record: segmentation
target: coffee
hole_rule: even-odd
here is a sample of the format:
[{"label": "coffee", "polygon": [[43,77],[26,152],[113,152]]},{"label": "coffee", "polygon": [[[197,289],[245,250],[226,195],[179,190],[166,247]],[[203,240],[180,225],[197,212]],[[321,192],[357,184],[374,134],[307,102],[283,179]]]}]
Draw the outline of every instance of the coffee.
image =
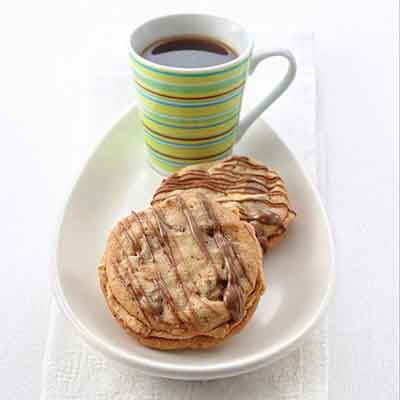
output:
[{"label": "coffee", "polygon": [[227,45],[220,41],[215,39],[206,37],[185,35],[167,38],[156,41],[144,49],[141,55],[146,59],[157,64],[174,67],[189,68],[209,67],[225,63],[237,58],[236,52]]}]

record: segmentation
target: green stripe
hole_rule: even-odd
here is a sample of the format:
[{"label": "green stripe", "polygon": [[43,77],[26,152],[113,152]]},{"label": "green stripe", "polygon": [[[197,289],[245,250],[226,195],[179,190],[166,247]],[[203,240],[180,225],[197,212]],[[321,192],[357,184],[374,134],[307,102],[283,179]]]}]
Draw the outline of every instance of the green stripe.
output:
[{"label": "green stripe", "polygon": [[138,92],[144,97],[159,104],[176,107],[181,108],[198,108],[211,106],[225,103],[241,95],[243,91],[243,88],[241,88],[235,93],[225,97],[224,98],[203,103],[195,103],[189,104],[173,102],[171,101],[161,100],[154,96],[144,92],[140,86],[136,85]]},{"label": "green stripe", "polygon": [[148,119],[158,124],[159,125],[171,128],[190,130],[203,129],[215,127],[223,124],[230,121],[239,116],[239,111],[232,116],[228,118],[217,123],[207,125],[193,126],[175,125],[164,123],[156,119],[152,118],[144,112],[143,115]]},{"label": "green stripe", "polygon": [[228,110],[217,113],[211,114],[206,116],[192,117],[175,116],[166,114],[153,110],[149,108],[143,104],[139,104],[139,108],[142,113],[148,113],[167,120],[178,121],[184,121],[190,123],[201,121],[205,121],[214,120],[226,115],[231,114],[236,111],[240,111],[240,104],[236,105]]},{"label": "green stripe", "polygon": [[138,72],[137,70],[134,70],[134,74],[138,77],[140,81],[145,83],[150,87],[173,92],[184,93],[204,93],[205,90],[216,90],[223,89],[230,86],[234,84],[245,80],[247,72],[242,73],[235,77],[227,79],[217,83],[213,84],[208,84],[195,86],[185,85],[180,85],[165,83],[161,81],[146,77]]},{"label": "green stripe", "polygon": [[198,143],[189,144],[177,143],[163,139],[160,138],[155,136],[148,130],[144,127],[145,135],[149,137],[158,143],[178,148],[205,148],[210,147],[213,145],[222,143],[229,140],[230,139],[236,134],[237,129],[234,129],[229,133],[225,136],[221,138],[205,143],[198,144]]},{"label": "green stripe", "polygon": [[249,61],[249,57],[245,59],[241,62],[228,68],[216,71],[211,72],[197,73],[180,73],[169,71],[154,68],[146,65],[140,62],[131,51],[130,53],[130,57],[133,62],[139,65],[145,69],[149,70],[153,72],[165,75],[180,77],[198,77],[200,78],[208,76],[212,76],[222,74],[233,70],[241,66]]}]

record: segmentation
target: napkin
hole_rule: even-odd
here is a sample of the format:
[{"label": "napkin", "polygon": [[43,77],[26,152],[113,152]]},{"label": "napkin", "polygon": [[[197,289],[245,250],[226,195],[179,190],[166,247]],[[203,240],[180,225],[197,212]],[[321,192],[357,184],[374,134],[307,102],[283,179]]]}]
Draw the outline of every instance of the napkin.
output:
[{"label": "napkin", "polygon": [[[112,362],[83,342],[52,300],[50,316],[49,331],[43,365],[42,400],[168,400],[178,399],[187,400],[240,400],[244,399],[261,400],[328,400],[328,342],[326,316],[322,319],[307,337],[301,346],[283,359],[256,371],[236,377],[204,382],[185,382],[148,376],[136,370]],[[316,87],[313,54],[313,35],[309,33],[290,35],[274,35],[256,32],[256,39],[269,47],[286,47],[292,50],[298,62],[298,73],[290,89],[264,115],[268,122],[289,145],[303,163],[314,182],[324,185],[323,161],[324,155],[315,127]],[[130,83],[130,72],[113,44],[107,31],[107,36],[101,37],[101,32],[92,33],[95,38],[88,47],[89,69],[87,90],[89,127],[98,131],[106,127],[104,115],[116,113],[131,99],[133,89]],[[245,101],[252,106],[281,75],[283,63],[273,61],[270,65],[260,66],[255,74],[261,76],[249,80]],[[270,83],[258,84],[264,72],[270,77]]]}]

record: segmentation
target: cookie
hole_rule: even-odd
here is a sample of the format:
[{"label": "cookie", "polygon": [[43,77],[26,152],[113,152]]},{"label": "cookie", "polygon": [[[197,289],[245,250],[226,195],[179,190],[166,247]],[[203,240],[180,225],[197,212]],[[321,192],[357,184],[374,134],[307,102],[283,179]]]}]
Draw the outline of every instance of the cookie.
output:
[{"label": "cookie", "polygon": [[253,227],[225,208],[201,194],[182,193],[171,197],[140,212],[135,212],[118,222],[109,236],[104,256],[98,270],[101,287],[109,307],[114,317],[125,330],[146,346],[163,350],[191,348],[207,348],[222,342],[242,329],[250,319],[264,290],[264,280],[262,266],[262,250],[256,238]]},{"label": "cookie", "polygon": [[152,204],[156,204],[176,194],[185,192],[196,193],[201,193],[223,205],[239,216],[241,220],[249,222],[255,229],[257,237],[264,251],[276,245],[285,235],[288,226],[296,214],[290,207],[287,190],[283,181],[277,172],[256,161],[244,156],[233,156],[223,160],[190,166],[175,173],[163,180],[153,197]]}]

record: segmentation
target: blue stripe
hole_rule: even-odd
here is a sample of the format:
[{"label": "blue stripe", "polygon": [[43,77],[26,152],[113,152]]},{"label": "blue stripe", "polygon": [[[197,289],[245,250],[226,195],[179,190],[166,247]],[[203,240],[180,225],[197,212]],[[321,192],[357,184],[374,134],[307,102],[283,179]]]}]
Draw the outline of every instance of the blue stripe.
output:
[{"label": "blue stripe", "polygon": [[221,138],[205,143],[199,143],[201,144],[195,143],[189,144],[177,143],[162,139],[155,136],[149,131],[144,127],[145,135],[149,136],[150,137],[155,141],[159,143],[178,148],[205,148],[210,147],[213,145],[222,143],[229,140],[230,139],[236,134],[237,129],[234,129],[229,133]]},{"label": "blue stripe", "polygon": [[152,118],[145,112],[143,112],[146,118],[147,118],[157,124],[163,126],[171,128],[181,129],[190,130],[203,129],[215,127],[223,124],[230,121],[239,116],[239,112],[235,113],[234,115],[229,118],[214,124],[198,126],[185,126],[179,125],[181,126],[168,124],[159,121]]},{"label": "blue stripe", "polygon": [[242,87],[238,92],[226,97],[222,99],[204,103],[186,104],[179,103],[157,99],[157,98],[143,92],[138,85],[136,85],[139,93],[144,97],[159,104],[177,107],[180,108],[198,108],[211,106],[228,102],[228,101],[237,97],[241,95],[243,91]]},{"label": "blue stripe", "polygon": [[243,60],[243,61],[237,64],[225,69],[206,73],[178,73],[154,68],[141,63],[130,51],[130,55],[132,62],[136,63],[145,69],[161,74],[172,76],[181,77],[199,77],[199,78],[208,76],[212,76],[225,73],[233,70],[241,66],[250,60],[247,58]]}]

